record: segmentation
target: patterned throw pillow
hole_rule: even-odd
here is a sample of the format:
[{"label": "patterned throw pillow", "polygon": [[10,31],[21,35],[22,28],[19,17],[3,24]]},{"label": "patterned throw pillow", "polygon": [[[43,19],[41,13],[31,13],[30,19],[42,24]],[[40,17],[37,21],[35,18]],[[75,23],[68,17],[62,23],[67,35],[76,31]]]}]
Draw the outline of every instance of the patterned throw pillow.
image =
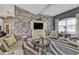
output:
[{"label": "patterned throw pillow", "polygon": [[7,45],[9,47],[15,43],[17,42],[17,41],[14,36],[15,35],[12,35],[4,39],[4,41]]}]

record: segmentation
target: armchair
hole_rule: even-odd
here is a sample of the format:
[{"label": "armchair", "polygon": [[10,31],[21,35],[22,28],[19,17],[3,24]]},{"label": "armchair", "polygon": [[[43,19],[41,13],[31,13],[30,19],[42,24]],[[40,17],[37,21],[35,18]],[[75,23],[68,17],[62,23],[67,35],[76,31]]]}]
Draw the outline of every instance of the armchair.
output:
[{"label": "armchair", "polygon": [[50,33],[50,37],[53,38],[58,38],[58,35],[56,31],[51,31]]}]

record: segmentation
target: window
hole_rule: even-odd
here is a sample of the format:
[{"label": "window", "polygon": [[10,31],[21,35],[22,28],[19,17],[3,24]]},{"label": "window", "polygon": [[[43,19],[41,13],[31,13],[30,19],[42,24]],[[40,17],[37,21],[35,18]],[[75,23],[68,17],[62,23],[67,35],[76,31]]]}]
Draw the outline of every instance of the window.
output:
[{"label": "window", "polygon": [[66,21],[65,20],[61,20],[60,22],[59,20],[59,32],[64,32],[64,26],[66,26]]},{"label": "window", "polygon": [[76,30],[76,19],[74,18],[67,18],[65,19],[64,19],[60,21],[59,22],[59,33],[62,32],[66,31],[66,33],[68,33],[75,34]]}]

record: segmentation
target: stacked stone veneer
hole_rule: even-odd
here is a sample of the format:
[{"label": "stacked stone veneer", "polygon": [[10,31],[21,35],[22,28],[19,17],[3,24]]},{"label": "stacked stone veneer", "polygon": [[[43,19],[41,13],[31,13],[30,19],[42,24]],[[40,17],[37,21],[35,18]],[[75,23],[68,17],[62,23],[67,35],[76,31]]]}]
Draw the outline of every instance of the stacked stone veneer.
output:
[{"label": "stacked stone veneer", "polygon": [[47,25],[46,26],[46,34],[50,34],[49,33],[53,28],[53,21],[52,17],[43,15],[35,15],[21,8],[22,7],[15,6],[15,10],[14,8],[15,14],[15,18],[13,26],[13,33],[20,34],[22,35],[23,33],[27,34],[28,38],[29,37],[33,36],[30,34],[32,34],[31,29],[31,21],[34,20],[35,20],[40,17],[42,18],[42,21],[46,21]]}]

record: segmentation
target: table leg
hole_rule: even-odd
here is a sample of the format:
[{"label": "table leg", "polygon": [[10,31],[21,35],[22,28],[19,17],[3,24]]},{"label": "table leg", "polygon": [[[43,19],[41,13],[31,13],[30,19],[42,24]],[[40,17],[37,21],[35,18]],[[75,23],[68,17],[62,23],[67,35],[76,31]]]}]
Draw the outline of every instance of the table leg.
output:
[{"label": "table leg", "polygon": [[41,52],[41,48],[39,48],[39,54],[43,54]]},{"label": "table leg", "polygon": [[36,49],[36,45],[34,45],[34,51]]}]

